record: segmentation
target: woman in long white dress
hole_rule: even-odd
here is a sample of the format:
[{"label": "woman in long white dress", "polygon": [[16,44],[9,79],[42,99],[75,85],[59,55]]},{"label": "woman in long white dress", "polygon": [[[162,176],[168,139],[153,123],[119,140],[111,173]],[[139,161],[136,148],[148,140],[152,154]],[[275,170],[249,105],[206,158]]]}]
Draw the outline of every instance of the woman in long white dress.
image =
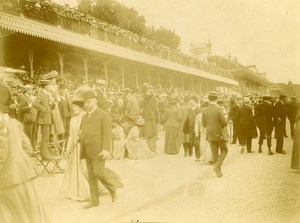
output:
[{"label": "woman in long white dress", "polygon": [[62,182],[60,194],[65,198],[69,198],[73,200],[84,201],[90,199],[89,184],[88,184],[86,167],[85,160],[80,160],[80,145],[78,141],[78,135],[80,130],[80,126],[83,115],[86,113],[83,108],[84,104],[80,99],[73,100],[72,105],[74,116],[70,121],[70,133],[66,151],[69,156],[67,165],[64,177]]}]

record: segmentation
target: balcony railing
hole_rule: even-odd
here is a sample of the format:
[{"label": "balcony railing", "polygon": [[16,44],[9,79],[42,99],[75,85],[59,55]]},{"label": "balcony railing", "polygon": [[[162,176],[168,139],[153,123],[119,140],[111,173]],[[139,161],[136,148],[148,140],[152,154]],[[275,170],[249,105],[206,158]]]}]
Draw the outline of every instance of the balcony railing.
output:
[{"label": "balcony railing", "polygon": [[75,9],[58,5],[50,2],[44,2],[42,5],[36,1],[32,0],[14,0],[12,1],[0,0],[0,10],[5,11],[19,15],[21,14],[28,18],[56,26],[62,29],[68,30],[79,34],[83,34],[92,38],[110,43],[127,48],[153,56],[157,57],[186,66],[187,66],[228,78],[233,79],[233,75],[229,72],[222,69],[211,63],[207,63],[197,59],[181,53],[178,51],[165,46],[161,45],[156,42],[135,34],[131,32],[109,24],[105,22],[98,20],[91,16],[79,12]]}]

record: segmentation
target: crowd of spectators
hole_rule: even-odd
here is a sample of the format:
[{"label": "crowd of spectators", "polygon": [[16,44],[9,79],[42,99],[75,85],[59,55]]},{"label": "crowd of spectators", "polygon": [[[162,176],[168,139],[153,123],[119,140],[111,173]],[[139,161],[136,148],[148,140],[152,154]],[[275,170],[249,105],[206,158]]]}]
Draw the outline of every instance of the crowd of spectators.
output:
[{"label": "crowd of spectators", "polygon": [[220,75],[228,78],[232,78],[232,74],[221,67],[216,65],[216,63],[208,63],[183,53],[176,49],[171,48],[139,35],[95,18],[93,16],[79,12],[76,8],[69,7],[68,5],[60,5],[51,1],[29,0],[22,0],[17,3],[9,2],[4,1],[0,3],[0,9],[8,11],[12,11],[16,13],[21,14],[26,17],[42,21],[59,27],[65,29],[80,33],[98,39],[110,42],[121,46],[140,51],[144,53],[159,57],[177,63],[188,66],[218,75]]}]

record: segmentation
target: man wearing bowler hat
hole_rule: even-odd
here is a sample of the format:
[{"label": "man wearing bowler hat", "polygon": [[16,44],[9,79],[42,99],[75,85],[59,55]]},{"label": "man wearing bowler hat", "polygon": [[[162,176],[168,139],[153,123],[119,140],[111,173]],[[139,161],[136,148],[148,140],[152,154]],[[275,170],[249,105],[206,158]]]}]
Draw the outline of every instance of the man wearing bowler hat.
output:
[{"label": "man wearing bowler hat", "polygon": [[227,124],[228,126],[228,121],[219,105],[217,105],[218,93],[214,91],[210,91],[208,97],[210,104],[203,110],[202,117],[202,124],[206,129],[206,138],[210,143],[213,158],[213,162],[214,166],[213,168],[218,178],[223,176],[221,169],[223,162],[226,157],[228,152],[227,143],[229,137],[226,128]]},{"label": "man wearing bowler hat", "polygon": [[276,152],[282,154],[286,154],[286,153],[283,149],[284,139],[286,119],[286,112],[284,104],[286,97],[285,95],[281,95],[280,94],[279,99],[275,104],[274,109],[274,118],[276,134]]},{"label": "man wearing bowler hat", "polygon": [[99,201],[98,180],[107,188],[110,193],[113,203],[116,199],[116,186],[107,174],[105,170],[105,161],[110,157],[110,153],[112,144],[112,134],[111,119],[109,115],[105,112],[97,107],[97,96],[93,90],[89,90],[84,93],[84,104],[87,114],[84,115],[82,119],[81,126],[80,141],[82,150],[81,151],[81,159],[86,159],[88,174],[91,198],[90,202],[84,206],[85,209],[97,206],[99,205]]}]

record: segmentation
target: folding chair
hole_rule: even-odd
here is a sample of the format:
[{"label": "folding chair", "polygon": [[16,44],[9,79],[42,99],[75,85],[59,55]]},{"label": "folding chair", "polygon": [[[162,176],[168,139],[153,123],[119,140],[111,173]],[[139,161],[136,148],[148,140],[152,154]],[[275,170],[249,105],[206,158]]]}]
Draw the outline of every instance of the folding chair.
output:
[{"label": "folding chair", "polygon": [[[64,140],[60,140],[55,142],[50,142],[48,146],[49,151],[53,154],[54,154],[54,158],[50,159],[44,159],[41,157],[40,150],[35,150],[35,152],[33,155],[36,159],[37,164],[40,164],[43,168],[42,172],[39,174],[42,175],[45,173],[49,174],[53,176],[58,173],[64,173],[64,170],[61,168],[60,163],[62,160],[66,160],[65,149],[65,145],[66,141]],[[52,165],[49,165],[51,164],[52,162]]]}]

